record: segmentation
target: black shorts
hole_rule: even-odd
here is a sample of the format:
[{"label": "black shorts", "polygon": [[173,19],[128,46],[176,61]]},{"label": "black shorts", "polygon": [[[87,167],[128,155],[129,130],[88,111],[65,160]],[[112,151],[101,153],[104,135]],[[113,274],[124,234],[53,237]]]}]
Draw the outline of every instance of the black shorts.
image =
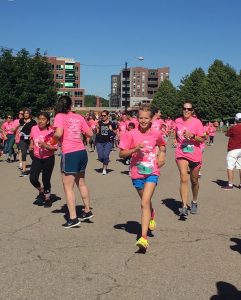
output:
[{"label": "black shorts", "polygon": [[175,160],[184,160],[188,161],[188,165],[191,171],[192,170],[193,170],[197,168],[200,169],[202,164],[202,162],[194,162],[188,159],[183,157],[180,157]]},{"label": "black shorts", "polygon": [[70,153],[62,154],[61,163],[61,172],[68,174],[75,174],[80,173],[85,171],[88,161],[88,156],[86,150],[81,150],[79,151],[72,152]]}]

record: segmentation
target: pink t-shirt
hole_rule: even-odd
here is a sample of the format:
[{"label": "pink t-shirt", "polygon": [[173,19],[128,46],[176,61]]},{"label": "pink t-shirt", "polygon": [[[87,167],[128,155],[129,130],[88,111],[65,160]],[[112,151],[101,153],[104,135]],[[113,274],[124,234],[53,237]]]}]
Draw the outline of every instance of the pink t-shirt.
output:
[{"label": "pink t-shirt", "polygon": [[183,134],[185,130],[199,136],[203,136],[204,134],[204,129],[202,124],[200,120],[196,118],[192,118],[186,121],[182,118],[177,118],[175,121],[176,128],[177,144],[175,156],[177,158],[185,158],[191,160],[189,161],[197,162],[201,162],[202,160],[202,153],[200,145],[200,143],[195,141],[192,139],[185,139],[183,135]]},{"label": "pink t-shirt", "polygon": [[97,129],[96,128],[97,123],[98,125],[98,120],[96,120],[90,119],[87,123],[89,127],[93,130]]},{"label": "pink t-shirt", "polygon": [[216,132],[216,127],[212,125],[209,125],[208,129],[209,135],[210,136],[215,136]]},{"label": "pink t-shirt", "polygon": [[152,120],[152,124],[151,128],[157,131],[160,131],[161,127],[161,125],[165,122],[161,119],[154,119],[156,120]]},{"label": "pink t-shirt", "polygon": [[120,149],[127,150],[137,147],[140,143],[144,144],[144,148],[141,149],[137,152],[132,155],[131,164],[130,166],[131,170],[131,179],[137,179],[144,178],[150,175],[155,175],[160,176],[160,169],[158,165],[156,156],[158,151],[157,146],[165,145],[166,144],[162,137],[161,133],[156,132],[155,130],[151,129],[145,133],[141,133],[138,129],[133,129],[123,135],[120,141],[119,146]]},{"label": "pink t-shirt", "polygon": [[[44,159],[54,155],[54,151],[45,149],[46,148],[40,148],[38,143],[41,142],[45,142],[47,136],[53,134],[53,129],[49,128],[50,129],[46,129],[48,128],[41,130],[38,125],[34,125],[31,129],[30,135],[30,139],[33,140],[33,144],[34,146],[33,150],[34,152],[34,156],[40,159]],[[57,143],[55,145],[51,145],[57,149]],[[49,143],[47,142],[46,142],[47,144]]]},{"label": "pink t-shirt", "polygon": [[62,139],[62,152],[65,153],[69,153],[82,150],[86,149],[81,138],[81,134],[83,133],[84,134],[90,130],[90,129],[85,119],[80,115],[72,112],[66,113],[68,114],[59,113],[55,116],[54,121],[54,125],[52,125],[56,128],[62,128],[64,131]]},{"label": "pink t-shirt", "polygon": [[8,121],[4,122],[2,126],[2,130],[4,130],[6,135],[11,134],[15,134],[15,132],[10,129],[12,129],[16,127],[17,126],[15,121],[6,122]]}]

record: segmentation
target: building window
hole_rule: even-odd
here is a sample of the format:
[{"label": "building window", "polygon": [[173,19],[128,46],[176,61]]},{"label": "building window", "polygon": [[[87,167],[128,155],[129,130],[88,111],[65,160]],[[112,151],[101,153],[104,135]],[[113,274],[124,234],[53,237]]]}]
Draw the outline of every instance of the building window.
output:
[{"label": "building window", "polygon": [[78,66],[74,66],[74,68],[77,72],[78,70]]},{"label": "building window", "polygon": [[64,66],[62,65],[56,65],[56,70],[63,70],[64,68]]},{"label": "building window", "polygon": [[[75,93],[75,97],[78,97],[83,96],[83,92],[79,91],[76,91]],[[77,101],[77,100],[76,99],[76,101]]]},{"label": "building window", "polygon": [[63,74],[56,74],[56,79],[63,79]]},{"label": "building window", "polygon": [[65,67],[66,70],[74,70],[74,65],[70,64],[66,64]]},{"label": "building window", "polygon": [[74,83],[72,82],[65,82],[65,87],[72,87],[73,88],[74,87]]},{"label": "building window", "polygon": [[83,103],[83,101],[81,100],[75,100],[74,102],[74,106],[77,107],[82,107]]}]

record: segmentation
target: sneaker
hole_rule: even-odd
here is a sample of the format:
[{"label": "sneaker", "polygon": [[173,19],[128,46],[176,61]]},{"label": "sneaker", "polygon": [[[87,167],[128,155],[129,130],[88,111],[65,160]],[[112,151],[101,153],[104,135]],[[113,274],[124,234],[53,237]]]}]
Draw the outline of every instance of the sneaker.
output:
[{"label": "sneaker", "polygon": [[233,189],[233,185],[228,184],[228,185],[222,187],[223,190],[232,190]]},{"label": "sneaker", "polygon": [[64,228],[70,228],[78,226],[81,222],[77,219],[79,218],[74,218],[76,219],[70,219],[64,224],[63,225]]},{"label": "sneaker", "polygon": [[92,219],[90,218],[94,217],[94,214],[90,211],[86,213],[85,211],[82,211],[80,217],[78,218],[82,221]]},{"label": "sneaker", "polygon": [[103,169],[102,174],[102,175],[106,175],[107,173],[106,169]]},{"label": "sneaker", "polygon": [[155,213],[155,212],[154,208],[151,213],[151,219],[149,223],[149,230],[152,231],[156,229]]},{"label": "sneaker", "polygon": [[7,158],[6,162],[11,163],[11,159],[9,158]]},{"label": "sneaker", "polygon": [[140,237],[136,243],[136,247],[137,245],[141,250],[145,250],[149,247],[149,243],[148,243],[147,239],[146,239],[142,237],[141,238]]},{"label": "sneaker", "polygon": [[197,202],[193,202],[192,200],[191,205],[191,206],[190,210],[191,214],[196,214],[197,212],[198,206]]},{"label": "sneaker", "polygon": [[18,176],[21,177],[25,177],[29,174],[25,171],[22,171],[20,175]]},{"label": "sneaker", "polygon": [[149,229],[150,231],[154,231],[156,228],[156,221],[153,219],[151,219],[149,223]]},{"label": "sneaker", "polygon": [[179,208],[179,216],[188,216],[188,214],[187,207],[181,207],[183,208]]}]

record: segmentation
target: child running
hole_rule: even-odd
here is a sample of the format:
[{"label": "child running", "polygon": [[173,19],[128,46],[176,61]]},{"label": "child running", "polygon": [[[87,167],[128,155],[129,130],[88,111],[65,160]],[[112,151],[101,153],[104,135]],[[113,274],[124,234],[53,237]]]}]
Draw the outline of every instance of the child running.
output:
[{"label": "child running", "polygon": [[128,132],[121,138],[119,146],[120,150],[119,156],[122,158],[132,156],[130,168],[131,168],[131,174],[132,182],[138,193],[141,200],[141,224],[142,228],[141,237],[137,240],[136,244],[140,249],[145,251],[149,245],[147,238],[148,229],[153,230],[156,228],[156,223],[154,219],[155,215],[155,212],[152,206],[151,199],[157,184],[160,173],[160,167],[164,165],[165,161],[165,142],[162,137],[161,133],[151,128],[152,113],[150,107],[144,106],[140,108],[138,115],[139,126],[135,129]]},{"label": "child running", "polygon": [[[54,131],[50,127],[50,115],[46,112],[41,112],[38,116],[38,125],[33,126],[31,130],[30,137],[30,150],[33,150],[33,159],[31,168],[30,173],[30,181],[33,186],[39,191],[38,204],[41,205],[43,204],[42,200],[44,197],[44,207],[51,207],[52,205],[51,198],[50,200],[51,185],[50,181],[55,162],[55,158],[54,153],[57,149],[57,141],[53,137]],[[39,181],[40,172],[42,172],[42,177],[43,187]]]}]

